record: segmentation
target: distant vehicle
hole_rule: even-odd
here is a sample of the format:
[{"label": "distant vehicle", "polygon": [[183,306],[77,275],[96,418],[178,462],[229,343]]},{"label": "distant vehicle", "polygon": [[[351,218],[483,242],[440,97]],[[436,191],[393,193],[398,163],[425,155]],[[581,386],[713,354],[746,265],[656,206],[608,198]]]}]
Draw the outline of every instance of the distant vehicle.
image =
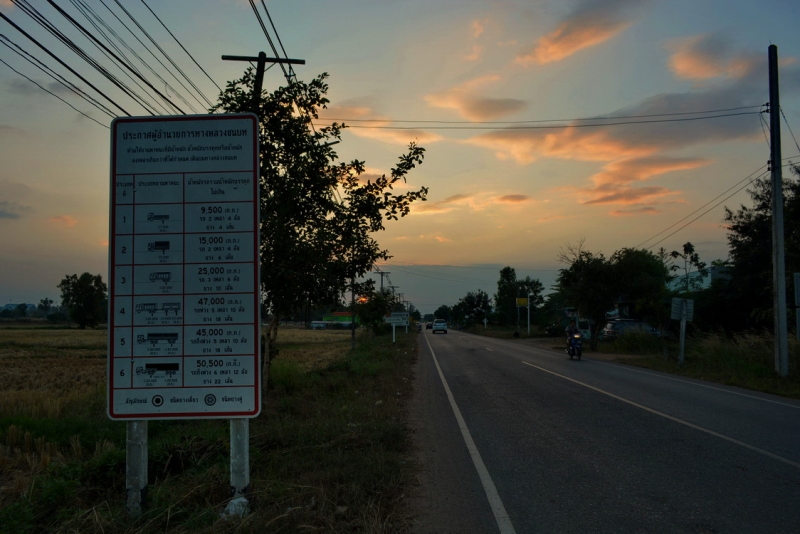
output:
[{"label": "distant vehicle", "polygon": [[447,322],[443,319],[436,319],[432,325],[432,335],[440,331],[446,334],[447,332]]},{"label": "distant vehicle", "polygon": [[426,325],[426,329],[431,329],[432,327],[432,322],[427,322]]},{"label": "distant vehicle", "polygon": [[603,339],[608,339],[613,340],[627,333],[634,332],[655,335],[659,335],[659,331],[647,323],[638,321],[628,320],[613,320],[608,322],[603,330],[602,335]]},{"label": "distant vehicle", "polygon": [[326,329],[326,323],[322,321],[311,321],[310,324],[310,328],[313,330]]}]

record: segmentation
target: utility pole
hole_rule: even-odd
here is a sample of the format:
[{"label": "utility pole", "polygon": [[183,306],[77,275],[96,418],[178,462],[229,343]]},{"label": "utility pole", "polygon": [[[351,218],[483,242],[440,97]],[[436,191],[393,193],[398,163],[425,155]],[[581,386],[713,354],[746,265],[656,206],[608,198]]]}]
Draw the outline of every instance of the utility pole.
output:
[{"label": "utility pole", "polygon": [[257,113],[258,107],[260,100],[262,89],[266,63],[297,64],[304,65],[306,60],[283,58],[269,58],[262,50],[257,57],[245,56],[237,56],[225,55],[221,56],[221,60],[257,62],[256,73],[253,92],[253,111]]},{"label": "utility pole", "polygon": [[772,193],[773,274],[773,283],[775,355],[775,369],[782,378],[788,376],[788,336],[786,292],[783,206],[781,140],[780,131],[780,113],[777,46],[771,44],[768,49],[769,79],[770,146],[771,150],[770,158]]},{"label": "utility pole", "polygon": [[381,276],[381,292],[383,292],[384,286],[384,278],[385,274],[387,276],[392,273],[377,270],[377,266],[376,268],[376,272]]},{"label": "utility pole", "polygon": [[[226,508],[225,514],[230,516],[235,515],[242,516],[248,511],[248,498],[250,480],[249,435],[249,419],[230,419],[230,479],[232,499]],[[266,62],[274,63],[305,64],[305,60],[282,58],[268,58],[262,50],[257,57],[222,55],[221,60],[257,62],[252,99],[252,110],[258,117]],[[266,365],[267,360],[268,340],[263,338],[261,354],[262,366]]]}]

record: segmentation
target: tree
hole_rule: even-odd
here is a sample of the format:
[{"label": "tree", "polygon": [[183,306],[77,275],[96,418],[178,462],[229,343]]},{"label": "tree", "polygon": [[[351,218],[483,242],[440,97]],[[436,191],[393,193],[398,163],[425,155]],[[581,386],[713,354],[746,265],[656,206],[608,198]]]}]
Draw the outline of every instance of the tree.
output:
[{"label": "tree", "polygon": [[66,276],[57,287],[61,290],[62,304],[68,309],[71,319],[78,323],[80,328],[93,327],[106,319],[108,298],[106,285],[102,280],[101,275],[93,275],[86,272],[79,276],[75,274]]},{"label": "tree", "polygon": [[[683,252],[673,251],[670,254],[671,258],[683,260],[683,266],[677,265],[670,265],[671,271],[683,271],[683,275],[678,279],[678,293],[687,294],[698,291],[702,288],[704,278],[708,276],[708,271],[706,263],[699,260],[699,256],[696,252],[692,242],[688,242],[683,245]],[[699,274],[697,276],[690,276],[693,271]]]},{"label": "tree", "polygon": [[491,307],[489,295],[480,289],[474,292],[469,292],[463,297],[459,301],[453,308],[453,314],[459,322],[463,322],[466,326],[482,323],[484,319],[488,317]]},{"label": "tree", "polygon": [[611,310],[617,301],[619,294],[619,289],[612,262],[606,259],[601,253],[595,254],[582,250],[582,242],[575,247],[568,245],[568,250],[560,253],[559,260],[570,265],[567,269],[560,269],[556,282],[559,291],[568,303],[575,307],[581,316],[587,318],[591,321],[591,335],[590,346],[594,351],[597,347],[598,331],[604,326],[607,312]]},{"label": "tree", "polygon": [[517,283],[516,270],[509,265],[500,270],[500,277],[497,283],[497,291],[494,296],[495,306],[498,322],[503,325],[515,324],[517,315],[516,306],[516,299],[519,295],[519,287]]},{"label": "tree", "polygon": [[389,290],[378,290],[362,296],[357,302],[355,306],[357,316],[360,322],[363,326],[371,328],[376,335],[379,334],[382,327],[385,323],[384,319],[390,312],[395,301],[393,296]]},{"label": "tree", "polygon": [[442,305],[434,311],[434,317],[431,321],[434,319],[445,319],[448,323],[452,322],[453,318],[453,311],[451,307],[446,305]]},{"label": "tree", "polygon": [[17,317],[21,317],[22,318],[27,317],[27,315],[28,305],[23,303],[16,306],[15,313]]},{"label": "tree", "polygon": [[633,303],[635,315],[642,319],[650,319],[662,324],[666,319],[663,312],[664,308],[663,304],[667,294],[667,284],[671,278],[668,267],[664,262],[663,256],[659,253],[653,253],[645,249],[624,248],[614,253],[611,258],[612,267],[617,285],[618,299]]},{"label": "tree", "polygon": [[[753,203],[751,207],[742,206],[735,211],[725,207],[725,220],[728,231],[730,278],[724,285],[729,293],[730,304],[743,312],[736,328],[773,328],[772,267],[772,234],[771,181],[765,177],[754,181],[752,188],[748,190]],[[784,227],[787,288],[793,288],[791,277],[793,272],[800,272],[800,183],[798,171],[800,167],[796,165],[790,168],[793,176],[784,176],[783,190],[784,196]]]},{"label": "tree", "polygon": [[45,317],[50,314],[53,307],[54,301],[49,298],[45,298],[40,300],[40,302],[37,307],[40,316]]},{"label": "tree", "polygon": [[384,229],[384,222],[406,215],[414,201],[425,200],[428,188],[413,189],[401,194],[394,193],[394,185],[405,180],[408,172],[423,161],[424,149],[411,142],[390,175],[364,181],[360,179],[365,167],[364,161],[338,162],[338,156],[331,146],[340,141],[344,123],[317,128],[311,124],[328,104],[326,74],[322,74],[308,83],[296,81],[269,94],[260,95],[257,106],[253,110],[254,69],[248,69],[242,78],[228,83],[220,98],[219,104],[210,110],[233,113],[255,111],[259,117],[261,245],[260,251],[262,300],[272,315],[265,340],[266,352],[262,365],[266,384],[271,360],[277,355],[276,342],[279,318],[289,313],[301,303],[312,304],[338,302],[347,289],[362,293],[362,286],[354,281],[370,270],[376,261],[390,258],[388,251],[380,248],[373,235]]}]

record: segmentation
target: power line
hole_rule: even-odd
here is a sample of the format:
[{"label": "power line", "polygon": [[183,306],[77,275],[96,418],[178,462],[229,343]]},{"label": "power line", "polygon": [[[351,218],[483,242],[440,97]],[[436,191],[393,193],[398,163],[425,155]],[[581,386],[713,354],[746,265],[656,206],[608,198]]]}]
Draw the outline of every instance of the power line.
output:
[{"label": "power line", "polygon": [[[652,120],[611,122],[594,124],[573,124],[542,126],[513,126],[502,128],[503,131],[522,130],[551,129],[576,128],[589,128],[610,126],[640,124],[646,124],[706,120],[736,116],[761,114],[759,112],[742,112],[699,117]],[[350,125],[349,128],[377,129],[406,130],[497,130],[500,128],[493,126],[425,126],[419,127],[407,126],[376,126]]]},{"label": "power line", "polygon": [[77,95],[102,112],[112,118],[117,117],[114,113],[104,105],[59,74],[25,50],[19,45],[3,34],[0,34],[0,39],[3,40],[2,44],[60,84]]},{"label": "power line", "polygon": [[[172,91],[180,100],[196,113],[198,112],[191,103],[186,100],[186,98],[174,88],[139,55],[104,19],[83,0],[70,0],[73,4],[106,40],[128,63],[132,68],[139,72],[133,63],[117,45],[97,25],[92,19],[92,16],[101,25],[126,49],[160,81],[164,84],[165,88]],[[124,24],[114,12],[110,10],[103,0],[100,1],[104,6],[137,40],[148,52],[152,53],[142,41]],[[170,69],[165,66],[156,57],[156,59],[166,71],[171,73]],[[185,91],[192,93],[176,78],[175,78]],[[203,104],[192,95],[198,103]],[[171,112],[165,108],[165,112]]]},{"label": "power line", "polygon": [[0,17],[10,24],[21,33],[63,66],[69,70],[72,74],[76,76],[126,115],[130,117],[130,113],[129,113],[87,80],[70,67],[43,45],[7,17],[0,11]]},{"label": "power line", "polygon": [[68,37],[35,8],[25,0],[12,0],[12,3],[46,30],[63,44],[96,70],[109,81],[153,115],[154,111],[144,99],[120,80],[107,69],[88,54],[76,43]]},{"label": "power line", "polygon": [[[736,183],[715,197],[684,217],[650,238],[635,246],[634,248],[638,249],[648,242],[654,239],[682,222],[704,208],[724,195],[734,188],[738,186],[743,182],[750,180],[752,176],[759,172],[766,167],[766,163],[754,171],[749,175]],[[647,248],[652,248],[653,245]]]},{"label": "power line", "polygon": [[53,0],[47,0],[49,4],[55,8],[58,11],[74,25],[85,35],[100,46],[114,57],[119,64],[132,72],[153,91],[174,108],[182,114],[186,114],[184,111],[154,87],[150,82],[140,75],[125,62],[123,61],[106,47],[89,32],[85,29],[67,13],[55,4]]},{"label": "power line", "polygon": [[221,93],[222,89],[205,70],[195,59],[191,54],[182,44],[177,38],[161,20],[146,3],[145,0],[141,0],[143,4],[153,15],[164,28],[168,32],[194,63],[218,89]]},{"label": "power line", "polygon": [[74,110],[85,117],[93,121],[103,127],[109,130],[108,126],[101,123],[92,117],[80,110],[76,108],[71,104],[65,100],[54,93],[45,88],[38,83],[32,79],[13,68],[13,67],[4,61],[5,60],[0,59],[0,62],[4,64],[13,71],[37,86],[38,87],[61,101],[66,104]]},{"label": "power line", "polygon": [[718,113],[746,109],[763,108],[764,104],[759,106],[743,106],[731,108],[708,110],[654,114],[630,115],[620,115],[612,117],[592,117],[582,118],[560,119],[523,120],[519,121],[458,121],[424,120],[376,119],[346,119],[340,118],[320,117],[320,120],[327,120],[353,122],[380,122],[403,123],[422,123],[445,124],[528,124],[558,122],[592,121],[603,120],[613,120],[633,118],[644,118]]},{"label": "power line", "polygon": [[[125,7],[121,4],[119,0],[115,0],[115,2],[118,6],[160,52],[181,75],[210,106],[211,104],[205,96],[184,72],[161,47],[150,35]],[[172,76],[177,80],[178,80],[176,76]],[[151,51],[151,55],[155,56]]]}]

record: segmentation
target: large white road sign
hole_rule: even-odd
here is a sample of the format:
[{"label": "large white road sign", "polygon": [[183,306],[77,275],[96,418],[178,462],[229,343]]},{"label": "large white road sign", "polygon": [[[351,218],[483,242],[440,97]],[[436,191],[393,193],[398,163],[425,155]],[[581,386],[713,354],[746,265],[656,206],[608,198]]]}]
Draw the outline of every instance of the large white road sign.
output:
[{"label": "large white road sign", "polygon": [[259,226],[258,120],[254,114],[118,118],[112,123],[111,182],[109,252],[110,275],[108,377],[108,415],[113,419],[164,419],[256,417],[260,411],[259,326]]}]

